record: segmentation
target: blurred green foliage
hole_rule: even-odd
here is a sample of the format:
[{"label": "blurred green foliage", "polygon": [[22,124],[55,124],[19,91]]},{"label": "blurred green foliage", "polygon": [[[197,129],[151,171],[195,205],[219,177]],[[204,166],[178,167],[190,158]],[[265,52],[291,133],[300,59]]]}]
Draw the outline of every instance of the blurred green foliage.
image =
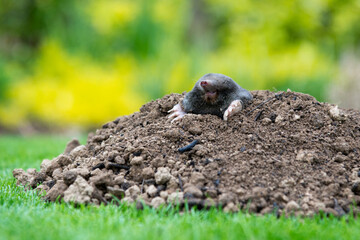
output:
[{"label": "blurred green foliage", "polygon": [[273,0],[269,1],[253,0],[156,0],[152,1],[140,0],[71,1],[67,0],[0,0],[0,125],[15,127],[28,124],[34,121],[53,126],[80,125],[84,127],[95,126],[123,114],[130,114],[148,100],[160,97],[167,93],[188,91],[199,77],[210,72],[219,72],[230,76],[242,86],[249,89],[293,90],[306,92],[324,101],[327,85],[338,75],[338,61],[344,53],[358,51],[360,44],[360,0]]}]

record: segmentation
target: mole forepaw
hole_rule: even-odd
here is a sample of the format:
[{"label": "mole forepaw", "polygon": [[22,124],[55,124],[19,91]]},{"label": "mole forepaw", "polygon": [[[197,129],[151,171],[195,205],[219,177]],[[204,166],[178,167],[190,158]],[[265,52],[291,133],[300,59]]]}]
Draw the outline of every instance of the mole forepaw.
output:
[{"label": "mole forepaw", "polygon": [[243,109],[243,104],[241,100],[235,100],[233,101],[232,101],[228,108],[226,110],[223,116],[223,118],[226,122],[228,119],[228,118],[239,112]]},{"label": "mole forepaw", "polygon": [[180,119],[184,116],[185,116],[186,112],[185,113],[180,104],[176,104],[172,109],[168,111],[168,113],[172,113],[168,116],[169,119],[173,119],[170,121],[172,122],[176,121]]}]

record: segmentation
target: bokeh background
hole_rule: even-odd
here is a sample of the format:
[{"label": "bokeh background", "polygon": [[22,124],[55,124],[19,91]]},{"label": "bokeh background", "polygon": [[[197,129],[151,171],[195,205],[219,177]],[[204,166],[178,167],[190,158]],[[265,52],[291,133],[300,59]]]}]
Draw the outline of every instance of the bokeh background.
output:
[{"label": "bokeh background", "polygon": [[152,0],[86,0],[0,0],[0,131],[16,131],[21,133],[76,128],[86,130],[96,127],[119,116],[138,111],[140,106],[148,101],[173,92],[189,91],[197,79],[206,73],[215,72],[229,75],[242,86],[250,90],[260,89],[301,91],[312,95],[321,101],[330,101],[344,107],[359,108],[360,74],[360,0]]}]

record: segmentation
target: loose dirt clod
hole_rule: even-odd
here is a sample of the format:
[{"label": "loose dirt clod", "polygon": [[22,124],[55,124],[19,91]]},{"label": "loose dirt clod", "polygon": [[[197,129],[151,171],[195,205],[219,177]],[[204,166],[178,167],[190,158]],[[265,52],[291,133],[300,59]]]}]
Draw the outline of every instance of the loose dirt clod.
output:
[{"label": "loose dirt clod", "polygon": [[[227,121],[213,115],[200,115],[188,114],[180,120],[171,124],[167,117],[167,111],[180,101],[183,95],[172,94],[148,103],[141,107],[140,111],[128,116],[124,116],[104,125],[89,137],[86,145],[80,145],[74,140],[69,143],[64,153],[52,160],[44,160],[38,173],[34,168],[29,170],[15,169],[13,174],[20,184],[46,192],[45,199],[51,201],[62,200],[78,203],[107,204],[111,200],[142,203],[156,208],[164,204],[176,204],[194,206],[201,208],[222,205],[224,210],[233,212],[240,210],[263,214],[267,213],[309,215],[322,211],[340,216],[351,211],[359,214],[360,206],[360,112],[353,110],[340,109],[333,105],[319,102],[311,96],[290,91],[277,93],[266,91],[252,91],[253,101],[248,108],[237,114]],[[181,148],[195,142],[190,148],[179,152]]]}]

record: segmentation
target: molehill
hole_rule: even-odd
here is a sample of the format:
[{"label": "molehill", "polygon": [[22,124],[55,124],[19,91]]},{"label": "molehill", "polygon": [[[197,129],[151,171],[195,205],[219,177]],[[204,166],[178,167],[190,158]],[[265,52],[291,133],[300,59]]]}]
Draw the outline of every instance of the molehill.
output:
[{"label": "molehill", "polygon": [[213,115],[201,115],[189,114],[177,122],[171,123],[167,116],[167,111],[180,101],[184,95],[172,94],[143,105],[139,111],[131,115],[121,117],[104,125],[94,133],[89,135],[86,145],[82,145],[76,140],[69,142],[64,152],[52,160],[43,160],[39,172],[35,169],[14,169],[13,174],[19,184],[46,194],[44,198],[49,201],[62,200],[79,204],[103,204],[124,202],[135,203],[140,209],[145,204],[156,208],[164,204],[186,204],[200,208],[207,208],[221,205],[225,211],[237,211],[242,210],[260,214],[271,213],[282,214],[311,215],[321,211],[339,216],[350,212],[358,214],[360,210],[360,156],[360,112],[353,110],[339,109],[335,105],[319,102],[312,96],[291,91],[274,93],[269,91],[252,91],[254,98],[250,106],[227,121]]}]

